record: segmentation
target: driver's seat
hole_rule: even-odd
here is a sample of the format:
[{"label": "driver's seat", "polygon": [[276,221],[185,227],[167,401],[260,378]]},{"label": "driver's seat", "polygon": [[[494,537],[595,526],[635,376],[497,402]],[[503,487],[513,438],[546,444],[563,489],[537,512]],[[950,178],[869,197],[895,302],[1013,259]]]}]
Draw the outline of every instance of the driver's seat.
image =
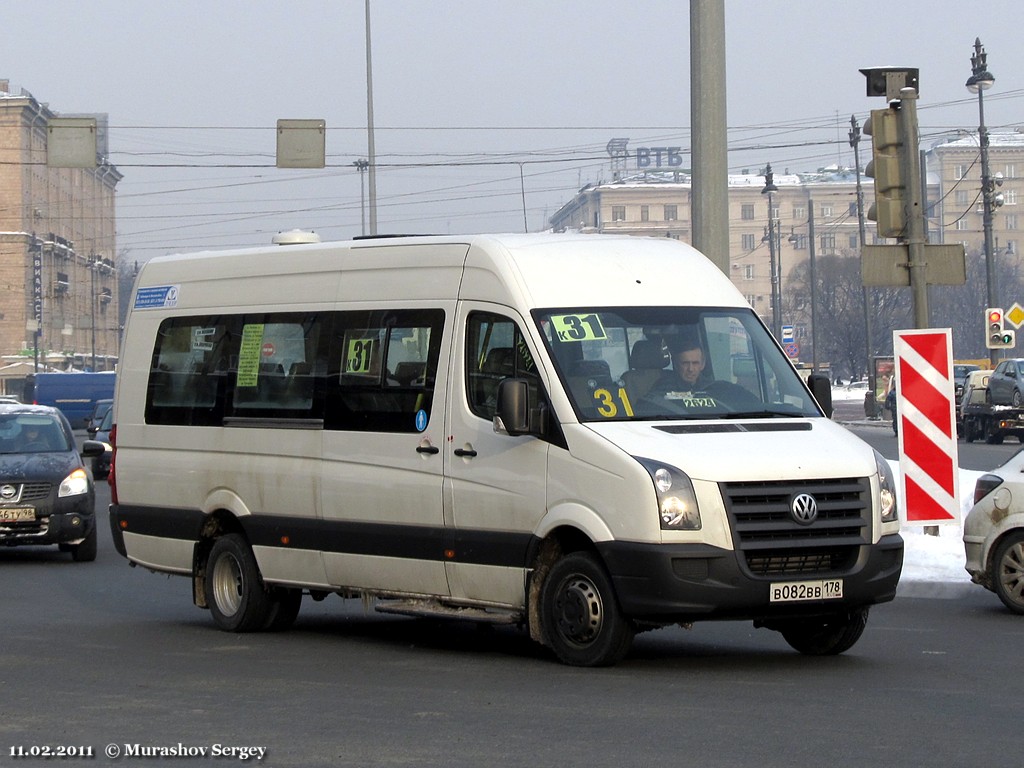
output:
[{"label": "driver's seat", "polygon": [[650,340],[642,339],[634,343],[630,356],[630,369],[622,374],[622,381],[631,400],[636,401],[640,400],[651,390],[661,377],[664,370],[670,362],[670,354],[660,340]]}]

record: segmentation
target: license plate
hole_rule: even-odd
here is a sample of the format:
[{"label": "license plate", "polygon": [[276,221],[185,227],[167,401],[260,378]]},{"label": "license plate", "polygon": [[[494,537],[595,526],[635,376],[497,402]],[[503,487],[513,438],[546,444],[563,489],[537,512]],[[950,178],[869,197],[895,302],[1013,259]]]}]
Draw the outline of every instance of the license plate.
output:
[{"label": "license plate", "polygon": [[817,580],[775,583],[770,586],[770,602],[794,602],[839,599],[843,597],[843,579],[829,579],[827,580]]},{"label": "license plate", "polygon": [[33,521],[36,519],[35,508],[8,508],[6,509],[0,509],[0,522],[4,522],[8,523],[12,522]]}]

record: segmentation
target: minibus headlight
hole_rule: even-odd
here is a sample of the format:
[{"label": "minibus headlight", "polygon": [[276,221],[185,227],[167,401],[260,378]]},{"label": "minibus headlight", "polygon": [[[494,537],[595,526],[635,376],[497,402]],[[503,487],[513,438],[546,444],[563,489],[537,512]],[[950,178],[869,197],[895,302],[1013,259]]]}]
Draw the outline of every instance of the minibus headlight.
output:
[{"label": "minibus headlight", "polygon": [[664,530],[699,530],[702,526],[694,490],[690,478],[677,468],[647,459],[635,457],[651,475],[657,496],[660,527]]},{"label": "minibus headlight", "polygon": [[89,489],[89,482],[87,472],[83,469],[79,468],[71,472],[61,483],[59,487],[58,496],[63,497],[85,494]]},{"label": "minibus headlight", "polygon": [[896,501],[895,480],[889,463],[881,454],[875,451],[875,456],[879,485],[879,505],[882,523],[893,522],[898,519],[898,511]]}]

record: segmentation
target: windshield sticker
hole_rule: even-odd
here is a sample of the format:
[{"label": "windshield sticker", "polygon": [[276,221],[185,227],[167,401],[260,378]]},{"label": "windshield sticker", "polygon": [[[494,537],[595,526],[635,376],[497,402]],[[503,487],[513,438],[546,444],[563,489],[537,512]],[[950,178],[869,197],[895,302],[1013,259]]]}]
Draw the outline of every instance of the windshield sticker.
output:
[{"label": "windshield sticker", "polygon": [[264,324],[247,324],[243,328],[240,346],[236,387],[256,387],[258,383],[259,367],[261,357],[264,328]]},{"label": "windshield sticker", "polygon": [[196,351],[212,351],[214,348],[214,343],[212,340],[218,330],[215,328],[204,328],[198,327],[193,329],[192,340],[192,349]]},{"label": "windshield sticker", "polygon": [[356,338],[346,334],[346,340],[344,350],[343,374],[372,375],[378,373],[378,365],[374,365],[379,358],[379,338],[364,335],[368,332],[363,331]]},{"label": "windshield sticker", "polygon": [[597,404],[597,413],[604,418],[616,418],[619,414],[620,407],[626,417],[633,417],[634,413],[625,389],[621,387],[613,394],[609,389],[603,388],[596,389],[592,394]]},{"label": "windshield sticker", "polygon": [[597,340],[603,340],[607,338],[605,330],[597,313],[583,314],[552,315],[551,320],[554,331],[560,341],[567,342]]}]

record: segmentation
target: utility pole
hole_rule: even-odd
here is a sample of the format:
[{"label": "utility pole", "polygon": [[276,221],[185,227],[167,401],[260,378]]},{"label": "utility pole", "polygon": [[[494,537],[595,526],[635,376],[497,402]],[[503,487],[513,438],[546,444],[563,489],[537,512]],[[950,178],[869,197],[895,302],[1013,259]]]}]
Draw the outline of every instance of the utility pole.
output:
[{"label": "utility pole", "polygon": [[[858,220],[859,247],[863,259],[863,250],[866,243],[865,212],[859,152],[859,145],[861,137],[861,131],[856,117],[851,114],[851,128],[849,132],[849,142],[854,151],[854,156],[856,180],[856,200]],[[865,347],[866,363],[870,392],[876,392],[877,382],[873,363],[874,351],[870,301],[871,297],[870,288],[863,284],[862,289],[864,309]],[[874,418],[878,415],[875,407],[874,398],[872,398],[871,412],[867,414],[869,418]]]},{"label": "utility pole", "polygon": [[365,15],[367,102],[368,163],[369,211],[369,219],[370,235],[378,235],[377,226],[376,163],[374,133],[373,102],[372,71],[370,5],[369,0],[365,0]]},{"label": "utility pole", "polygon": [[903,118],[900,122],[904,150],[901,154],[902,171],[907,193],[906,229],[907,233],[908,263],[913,304],[915,328],[924,329],[929,327],[929,315],[925,251],[924,216],[918,146],[917,89],[912,87],[900,89],[900,101]]},{"label": "utility pole", "polygon": [[816,327],[816,294],[817,290],[816,279],[816,256],[814,206],[813,199],[808,196],[808,237],[810,277],[810,308],[811,330],[812,364],[812,373],[818,373],[818,355]]},{"label": "utility pole", "polygon": [[690,108],[692,133],[693,187],[692,203],[693,245],[729,276],[728,172],[727,157],[725,30],[725,0],[690,0]]}]

